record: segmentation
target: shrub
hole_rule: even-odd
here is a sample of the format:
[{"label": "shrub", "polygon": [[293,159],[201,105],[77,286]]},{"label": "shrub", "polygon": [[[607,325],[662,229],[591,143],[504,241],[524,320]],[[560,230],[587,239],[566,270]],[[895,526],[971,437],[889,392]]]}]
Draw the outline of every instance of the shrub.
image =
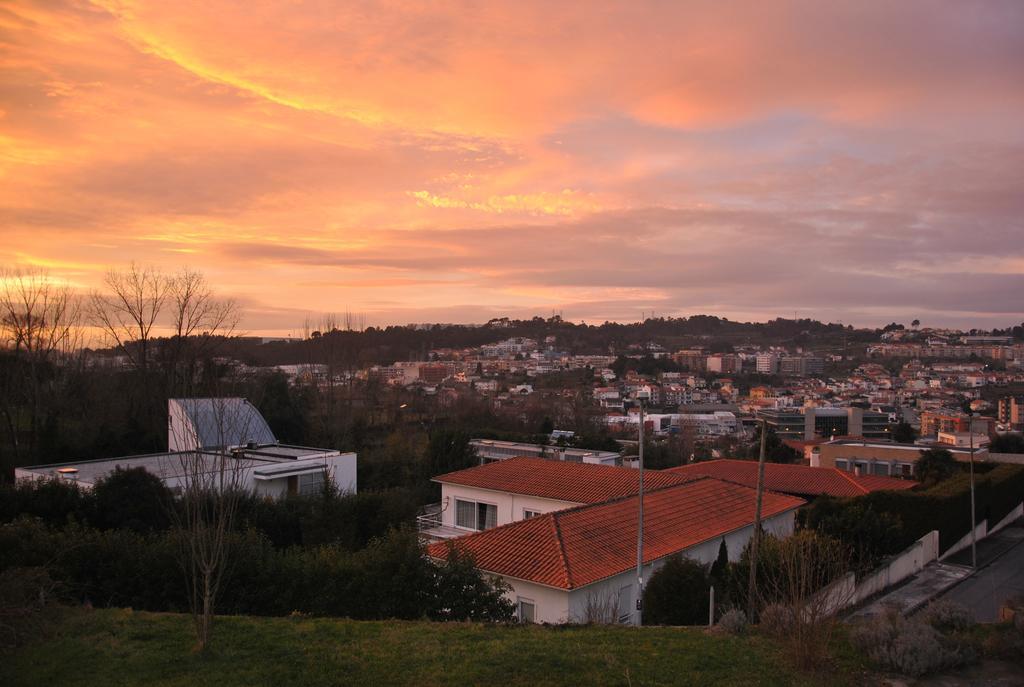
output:
[{"label": "shrub", "polygon": [[454,546],[449,546],[446,563],[436,568],[434,605],[429,614],[430,619],[443,620],[510,621],[514,614],[514,605],[505,594],[509,589],[508,585],[497,579],[488,579],[477,569],[471,555],[459,552]]},{"label": "shrub", "polygon": [[124,469],[117,467],[114,472],[97,482],[91,494],[94,508],[94,524],[103,529],[125,528],[140,532],[162,531],[169,526],[169,508],[171,504],[171,494],[159,477],[141,468]]},{"label": "shrub", "polygon": [[921,613],[921,620],[941,632],[958,631],[966,629],[974,624],[974,619],[970,611],[962,605],[946,600],[938,600],[929,604]]},{"label": "shrub", "polygon": [[722,616],[715,627],[726,634],[737,636],[744,634],[748,625],[746,613],[739,609],[731,609]]},{"label": "shrub", "polygon": [[58,525],[64,524],[70,520],[84,521],[90,516],[91,502],[91,494],[80,488],[77,483],[51,479],[39,480],[21,479],[14,483],[0,485],[0,522],[12,521],[23,515],[29,515],[41,518],[48,523]]},{"label": "shrub", "polygon": [[918,622],[905,623],[889,645],[881,647],[878,655],[882,658],[881,662],[904,674],[917,677],[936,671],[948,666],[950,662],[945,655],[936,629]]},{"label": "shrub", "polygon": [[912,677],[918,677],[941,670],[961,666],[973,661],[976,657],[972,648],[943,635],[932,626],[916,620],[907,620],[894,611],[859,624],[851,634],[851,642],[874,662],[882,666]]},{"label": "shrub", "polygon": [[881,662],[881,648],[891,645],[898,633],[903,623],[903,618],[895,611],[889,610],[885,614],[868,618],[855,624],[850,634],[850,639],[853,646],[877,662]]},{"label": "shrub", "polygon": [[42,614],[54,594],[55,584],[43,567],[15,567],[0,572],[0,647],[13,647],[20,644],[38,631],[41,626]]},{"label": "shrub", "polygon": [[916,464],[915,471],[919,481],[925,484],[936,484],[952,477],[960,472],[960,467],[950,451],[943,449],[922,450]]},{"label": "shrub", "polygon": [[664,565],[655,572],[644,590],[644,624],[653,625],[702,625],[707,623],[710,602],[709,593],[710,582],[708,568],[704,565],[690,559],[677,555],[668,559]]},{"label": "shrub", "polygon": [[760,625],[764,630],[773,635],[782,636],[786,634],[793,625],[795,621],[795,615],[792,608],[783,604],[773,603],[765,607],[760,614]]}]

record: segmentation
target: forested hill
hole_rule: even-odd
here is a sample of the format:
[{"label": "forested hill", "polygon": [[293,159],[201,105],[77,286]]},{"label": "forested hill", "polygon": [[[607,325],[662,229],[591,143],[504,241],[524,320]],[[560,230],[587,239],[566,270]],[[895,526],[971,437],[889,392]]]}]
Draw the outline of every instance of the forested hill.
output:
[{"label": "forested hill", "polygon": [[316,362],[338,357],[351,358],[354,364],[388,364],[399,361],[428,359],[432,350],[477,347],[515,337],[528,337],[543,345],[546,338],[553,335],[555,349],[578,355],[587,354],[627,353],[630,348],[655,343],[671,351],[698,345],[714,352],[729,351],[735,346],[749,344],[839,348],[845,345],[875,341],[881,330],[865,329],[807,319],[792,320],[778,319],[763,323],[738,322],[713,316],[697,315],[687,318],[656,318],[628,324],[606,322],[600,325],[575,324],[557,317],[526,320],[494,320],[483,325],[438,324],[430,327],[392,326],[381,328],[371,327],[361,331],[337,330],[313,333],[311,338],[300,342],[277,342],[262,344],[255,340],[241,339],[231,342],[232,353],[237,358],[253,364],[265,365]]}]

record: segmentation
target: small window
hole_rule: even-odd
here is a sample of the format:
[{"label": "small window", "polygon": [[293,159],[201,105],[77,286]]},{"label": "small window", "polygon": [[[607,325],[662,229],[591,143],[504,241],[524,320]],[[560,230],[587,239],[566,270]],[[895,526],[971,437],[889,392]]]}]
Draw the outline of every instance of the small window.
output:
[{"label": "small window", "polygon": [[523,509],[523,519],[529,519],[540,516],[541,512],[533,510]]},{"label": "small window", "polygon": [[522,598],[518,598],[518,613],[519,621],[523,623],[535,623],[535,604],[533,600]]},{"label": "small window", "polygon": [[848,461],[845,459],[835,459],[835,467],[840,470],[847,471],[848,469]]},{"label": "small window", "polygon": [[299,475],[298,484],[299,494],[305,496],[318,494],[322,491],[324,483],[324,471],[317,471],[310,474],[305,474]]}]

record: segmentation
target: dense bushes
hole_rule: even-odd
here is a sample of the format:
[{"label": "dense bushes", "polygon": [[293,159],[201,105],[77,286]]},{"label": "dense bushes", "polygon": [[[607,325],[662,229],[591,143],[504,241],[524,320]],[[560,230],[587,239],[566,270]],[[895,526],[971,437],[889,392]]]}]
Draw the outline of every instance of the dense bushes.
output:
[{"label": "dense bushes", "polygon": [[[944,551],[970,531],[970,487],[968,474],[960,474],[922,492],[896,491],[881,491],[852,499],[820,498],[800,512],[800,521],[803,526],[821,531],[844,542],[858,553],[861,570],[874,567],[883,557],[897,553],[931,530],[939,530],[940,550]],[[976,476],[976,517],[978,522],[987,519],[991,526],[1011,512],[1024,499],[1024,466],[1004,464]]]},{"label": "dense bushes", "polygon": [[[250,530],[231,535],[229,563],[218,600],[218,612],[230,614],[282,615],[294,612],[365,619],[386,618],[459,620],[464,619],[506,620],[511,617],[512,607],[497,589],[474,569],[471,560],[455,556],[448,565],[436,565],[424,556],[414,532],[395,530],[359,551],[350,551],[338,545],[276,548],[263,534]],[[176,555],[176,532],[141,533],[125,529],[100,530],[76,524],[57,529],[34,519],[24,518],[0,526],[0,572],[18,568],[44,568],[60,588],[63,600],[106,606],[124,606],[155,611],[188,611],[185,580]]]},{"label": "dense bushes", "polygon": [[[334,544],[350,550],[360,550],[376,537],[384,536],[391,529],[413,523],[423,495],[408,488],[343,495],[328,486],[321,493],[308,496],[293,496],[279,500],[271,500],[248,493],[240,499],[237,520],[240,530],[253,529],[264,535],[276,547]],[[90,490],[81,489],[74,483],[53,480],[39,481],[24,480],[14,484],[0,486],[0,522],[9,522],[21,515],[34,516],[51,525],[62,526],[74,522],[100,529],[129,529],[139,533],[164,531],[170,526],[169,507],[174,506],[170,494],[158,478],[140,468],[116,471]]]},{"label": "dense bushes", "polygon": [[976,652],[970,644],[949,631],[953,628],[941,622],[928,622],[934,619],[944,621],[954,616],[959,619],[964,615],[964,611],[952,611],[948,608],[923,619],[907,619],[895,611],[860,622],[851,633],[851,642],[875,663],[907,675],[917,677],[941,670],[961,666],[976,660]]}]

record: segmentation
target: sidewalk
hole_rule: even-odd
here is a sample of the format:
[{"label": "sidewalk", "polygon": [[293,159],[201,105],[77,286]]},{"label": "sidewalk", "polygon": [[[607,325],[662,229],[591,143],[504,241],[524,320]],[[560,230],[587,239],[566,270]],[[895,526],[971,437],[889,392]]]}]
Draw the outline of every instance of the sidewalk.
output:
[{"label": "sidewalk", "polygon": [[848,620],[879,615],[889,608],[899,608],[907,616],[926,604],[989,566],[1024,540],[1024,529],[1020,520],[999,532],[979,541],[977,545],[978,571],[971,568],[971,552],[968,548],[941,562],[933,562],[907,581],[884,594],[848,616]]},{"label": "sidewalk", "polygon": [[954,586],[971,575],[973,571],[969,566],[946,563],[935,562],[930,564],[906,582],[884,594],[848,616],[848,620],[879,615],[891,608],[901,609],[904,614],[912,613],[932,599]]}]

